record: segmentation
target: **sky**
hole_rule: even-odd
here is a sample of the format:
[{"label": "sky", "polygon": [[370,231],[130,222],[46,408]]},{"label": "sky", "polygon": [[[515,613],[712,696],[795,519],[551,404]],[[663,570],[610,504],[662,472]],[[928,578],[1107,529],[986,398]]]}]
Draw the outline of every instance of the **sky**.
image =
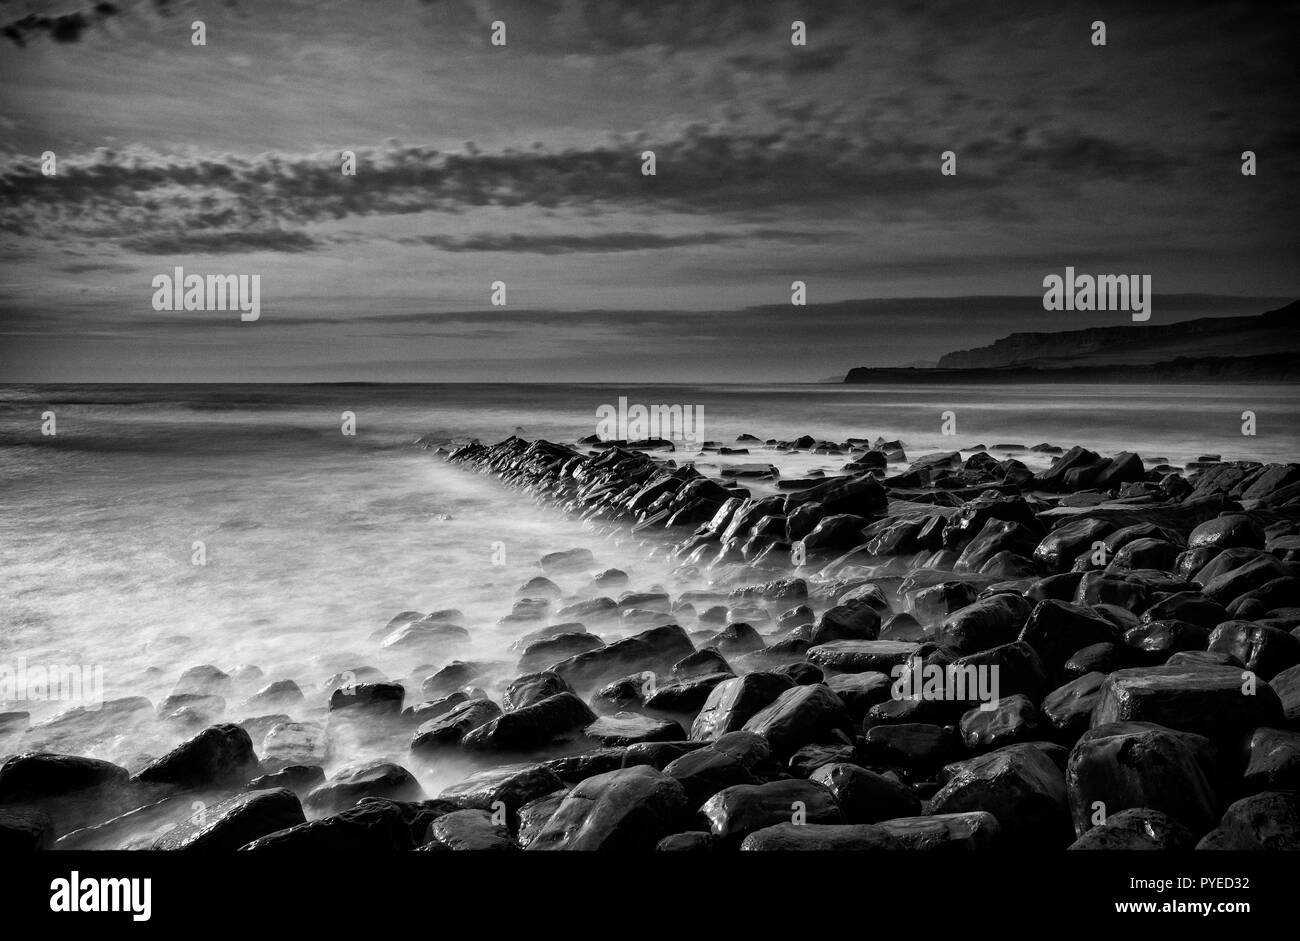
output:
[{"label": "sky", "polygon": [[[1128,322],[1127,313],[1044,312],[1042,278],[1071,266],[1086,272],[1152,275],[1154,324],[1193,317],[1258,313],[1300,295],[1297,244],[1300,112],[1291,63],[1298,5],[1109,3],[690,0],[341,0],[0,2],[0,381],[815,381],[867,366],[923,362],[1018,331],[1066,330]],[[247,324],[231,311],[154,311],[152,278],[180,266],[188,273],[260,275],[261,319]],[[806,283],[807,307],[789,304],[794,280]],[[1241,175],[1242,151],[1256,153],[1257,175]],[[806,23],[806,46],[791,44],[793,21]],[[495,281],[506,283],[505,307],[490,303]],[[956,175],[940,173],[943,152],[956,154]],[[356,153],[356,176],[340,172],[346,150]],[[194,21],[203,21],[207,45],[192,44]],[[493,22],[505,23],[505,45],[492,45]],[[642,174],[645,150],[655,152],[655,176]],[[1106,45],[1093,44],[1096,20],[1105,23]],[[55,154],[55,174],[41,173],[44,153]]]}]

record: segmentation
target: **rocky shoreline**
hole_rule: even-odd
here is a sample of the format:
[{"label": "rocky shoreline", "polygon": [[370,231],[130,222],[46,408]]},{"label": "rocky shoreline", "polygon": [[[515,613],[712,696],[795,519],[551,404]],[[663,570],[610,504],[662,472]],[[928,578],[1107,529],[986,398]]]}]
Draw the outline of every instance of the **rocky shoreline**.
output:
[{"label": "rocky shoreline", "polygon": [[[24,713],[0,713],[0,848],[310,851],[583,850],[656,851],[932,849],[1300,849],[1300,464],[1225,463],[1212,454],[1182,469],[1127,453],[1105,458],[1086,449],[998,444],[908,459],[901,441],[763,441],[748,435],[728,446],[707,442],[701,455],[749,456],[708,476],[665,441],[426,445],[453,466],[487,475],[591,526],[593,543],[544,555],[503,621],[520,635],[508,663],[457,659],[474,632],[459,611],[401,612],[371,636],[378,649],[411,654],[411,679],[397,682],[361,664],[303,689],[289,679],[260,686],[260,670],[186,669],[164,703],[131,696],[27,726]],[[194,728],[181,745],[136,767],[48,750],[48,741],[84,741],[162,721]],[[602,537],[637,540],[672,572],[666,584],[639,584],[626,572],[599,566]],[[797,452],[843,461],[841,472],[789,479],[760,457]],[[325,773],[331,755],[360,740],[390,756]],[[427,795],[416,775],[432,767],[459,782]],[[221,721],[231,696],[242,695],[238,722]],[[1053,462],[1037,472],[1019,458],[1032,454]]]}]

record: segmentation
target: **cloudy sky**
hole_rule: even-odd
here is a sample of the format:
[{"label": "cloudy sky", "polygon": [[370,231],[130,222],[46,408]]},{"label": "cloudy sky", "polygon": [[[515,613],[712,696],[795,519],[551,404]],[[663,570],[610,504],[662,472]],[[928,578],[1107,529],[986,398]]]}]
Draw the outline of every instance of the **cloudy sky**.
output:
[{"label": "cloudy sky", "polygon": [[[1298,110],[1291,64],[1298,9],[1171,4],[676,0],[419,0],[0,3],[0,381],[225,380],[818,380],[857,365],[897,365],[988,342],[1010,331],[1072,329],[1126,321],[1126,314],[1044,313],[1041,279],[1070,265],[1091,272],[1153,275],[1153,321],[1263,311],[1273,299],[1300,297],[1297,249]],[[199,274],[261,274],[262,319],[250,325],[225,312],[154,312],[151,279],[178,266]],[[810,307],[790,308],[790,283],[805,280]],[[1257,152],[1259,175],[1241,176],[1240,153]],[[507,307],[490,305],[491,282],[507,283]],[[791,21],[807,23],[807,46],[791,46]],[[341,151],[356,151],[357,176],[340,173]],[[957,153],[957,176],[940,174],[940,154]],[[655,151],[657,175],[641,175],[641,151]],[[1091,44],[1093,20],[1106,22],[1106,47]],[[489,43],[494,20],[506,23],[506,46]],[[194,19],[205,23],[207,46],[190,43]],[[43,152],[55,152],[57,175],[41,175]]]}]

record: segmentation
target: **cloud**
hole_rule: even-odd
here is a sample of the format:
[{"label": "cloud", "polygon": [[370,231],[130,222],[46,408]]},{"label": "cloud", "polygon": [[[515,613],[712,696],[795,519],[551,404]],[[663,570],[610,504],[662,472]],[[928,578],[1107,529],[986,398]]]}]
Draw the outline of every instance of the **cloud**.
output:
[{"label": "cloud", "polygon": [[48,35],[53,41],[60,43],[77,43],[88,28],[104,20],[117,15],[120,11],[118,6],[109,2],[100,2],[83,10],[54,15],[29,14],[5,24],[0,30],[2,34],[20,48],[26,46],[29,38],[42,34]]},{"label": "cloud", "polygon": [[321,243],[304,233],[278,230],[250,231],[221,231],[177,232],[162,234],[150,234],[128,237],[121,241],[122,248],[146,254],[167,255],[184,253],[221,254],[267,251],[295,253],[314,250]]},{"label": "cloud", "polygon": [[435,235],[401,239],[405,243],[426,244],[446,252],[504,252],[555,255],[575,253],[611,253],[666,249],[690,246],[741,243],[753,240],[818,241],[827,237],[827,233],[771,229],[756,229],[730,233],[712,231],[677,235],[631,232],[615,232],[592,235],[564,234],[483,233],[465,237]]}]

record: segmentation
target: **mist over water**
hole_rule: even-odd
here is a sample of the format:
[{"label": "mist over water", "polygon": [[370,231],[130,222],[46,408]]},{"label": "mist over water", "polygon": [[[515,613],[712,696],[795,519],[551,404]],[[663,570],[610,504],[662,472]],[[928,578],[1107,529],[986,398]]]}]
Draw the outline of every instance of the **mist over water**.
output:
[{"label": "mist over water", "polygon": [[[519,672],[511,643],[548,622],[497,627],[544,553],[584,545],[594,550],[597,570],[615,566],[630,574],[630,591],[666,585],[669,566],[638,537],[605,537],[490,480],[447,465],[412,444],[419,435],[497,440],[513,433],[568,442],[595,432],[597,406],[618,402],[702,406],[704,437],[730,445],[737,436],[901,439],[911,459],[933,451],[1003,443],[1083,445],[1108,454],[1127,449],[1180,464],[1210,452],[1232,459],[1294,460],[1300,451],[1296,390],[1277,386],[990,387],[736,386],[441,385],[437,386],[145,386],[13,387],[0,391],[0,663],[102,665],[105,697],[145,696],[157,705],[188,666],[255,664],[263,673],[229,692],[222,722],[275,711],[323,722],[327,695],[321,684],[332,675],[370,665],[407,687],[407,705],[420,701],[420,681],[452,659],[502,661],[485,686],[491,694]],[[402,610],[460,609],[473,641],[439,659],[382,649],[375,633]],[[195,731],[162,726],[143,741],[130,727],[91,743],[67,742],[68,749],[136,767]],[[843,467],[840,455],[782,455],[755,447],[747,458],[700,457],[699,463],[772,462],[788,476]],[[307,697],[297,708],[249,710],[243,698],[278,679],[294,679]],[[392,743],[360,741],[327,759],[326,773],[357,758],[385,756],[410,765]],[[31,701],[0,704],[0,711],[30,710],[33,724],[75,703]],[[432,795],[463,769],[414,769]],[[590,596],[587,574],[553,577],[569,595]],[[41,436],[41,414],[50,409],[57,416],[57,437]],[[1258,436],[1241,436],[1241,412],[1257,413]],[[944,410],[956,412],[957,436],[939,434]],[[357,437],[340,434],[343,411],[356,413]],[[207,565],[193,565],[194,542],[203,542]],[[591,623],[588,629],[608,639],[623,632]],[[0,728],[0,756],[17,746]],[[1032,465],[1045,466],[1040,455],[1016,455]]]}]

